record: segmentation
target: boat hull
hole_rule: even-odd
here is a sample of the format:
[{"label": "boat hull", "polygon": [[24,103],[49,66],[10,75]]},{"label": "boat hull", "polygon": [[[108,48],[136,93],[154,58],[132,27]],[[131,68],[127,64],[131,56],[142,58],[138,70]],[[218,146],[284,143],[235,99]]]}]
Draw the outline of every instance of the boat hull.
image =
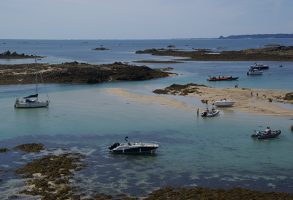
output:
[{"label": "boat hull", "polygon": [[16,108],[45,108],[49,106],[49,101],[39,101],[37,102],[16,102],[14,106]]},{"label": "boat hull", "polygon": [[269,139],[276,138],[281,134],[281,130],[275,130],[277,131],[272,131],[272,132],[268,134],[268,133],[266,134],[265,132],[259,131],[251,135],[251,137],[259,140]]},{"label": "boat hull", "polygon": [[214,104],[215,106],[220,107],[229,107],[233,106],[235,102],[225,101],[216,101]]}]

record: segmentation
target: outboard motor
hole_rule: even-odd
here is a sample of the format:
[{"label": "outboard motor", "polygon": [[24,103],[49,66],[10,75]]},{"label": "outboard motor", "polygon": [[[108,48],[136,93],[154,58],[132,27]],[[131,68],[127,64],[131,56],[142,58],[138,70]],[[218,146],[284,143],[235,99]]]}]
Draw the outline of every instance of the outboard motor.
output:
[{"label": "outboard motor", "polygon": [[109,150],[112,150],[120,145],[120,143],[115,143],[109,147]]}]

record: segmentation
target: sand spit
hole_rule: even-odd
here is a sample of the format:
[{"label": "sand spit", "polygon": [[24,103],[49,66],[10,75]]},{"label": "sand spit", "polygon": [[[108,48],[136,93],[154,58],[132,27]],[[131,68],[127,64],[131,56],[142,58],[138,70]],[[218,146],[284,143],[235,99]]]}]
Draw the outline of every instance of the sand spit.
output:
[{"label": "sand spit", "polygon": [[[234,106],[230,108],[225,108],[225,110],[235,110],[250,113],[262,115],[287,116],[293,117],[293,110],[287,109],[281,103],[292,103],[292,100],[285,100],[281,99],[286,95],[286,92],[281,91],[258,89],[231,88],[213,88],[202,86],[189,86],[192,88],[188,88],[189,93],[182,93],[178,92],[178,95],[187,95],[196,98],[200,100],[208,100],[208,104],[212,104],[215,100],[219,100],[224,98],[231,99],[236,102]],[[180,109],[187,110],[196,109],[196,107],[187,104],[178,100],[171,99],[167,96],[159,95],[154,96],[150,95],[143,95],[134,93],[124,90],[120,88],[112,88],[107,90],[108,93],[112,94],[129,99],[129,100],[141,102],[147,104],[155,103],[172,107]],[[170,94],[176,94],[174,93],[167,93]]]}]

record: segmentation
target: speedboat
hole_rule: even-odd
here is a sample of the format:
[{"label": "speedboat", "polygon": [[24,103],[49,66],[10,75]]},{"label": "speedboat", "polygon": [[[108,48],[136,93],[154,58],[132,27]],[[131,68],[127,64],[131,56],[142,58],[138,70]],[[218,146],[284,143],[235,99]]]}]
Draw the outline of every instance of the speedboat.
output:
[{"label": "speedboat", "polygon": [[48,107],[49,105],[49,100],[42,101],[38,99],[38,94],[33,94],[35,95],[30,95],[22,98],[18,98],[16,99],[14,107],[17,108],[39,108]]},{"label": "speedboat", "polygon": [[263,73],[263,71],[256,69],[249,69],[249,72],[248,70],[247,75],[262,75]]},{"label": "speedboat", "polygon": [[206,80],[211,81],[229,81],[236,80],[240,77],[225,76],[217,76],[219,77],[214,76],[212,77],[210,77]]},{"label": "speedboat", "polygon": [[281,130],[274,130],[272,131],[268,126],[267,129],[260,131],[255,131],[255,133],[251,135],[252,138],[259,139],[259,140],[264,139],[269,139],[278,137],[281,133]]},{"label": "speedboat", "polygon": [[214,104],[215,106],[220,107],[229,107],[233,106],[233,105],[235,102],[231,100],[225,99],[220,99],[222,100],[215,101]]},{"label": "speedboat", "polygon": [[129,137],[125,137],[125,139],[126,143],[119,143],[117,142],[112,145],[108,148],[110,151],[111,152],[121,154],[153,154],[159,146],[158,144],[150,143],[136,142],[132,143],[127,140],[128,138]]},{"label": "speedboat", "polygon": [[212,108],[214,109],[208,110],[210,109],[207,109],[201,113],[201,116],[204,117],[214,117],[218,115],[220,111],[216,109]]},{"label": "speedboat", "polygon": [[250,69],[253,70],[268,70],[269,68],[269,66],[268,65],[260,64],[255,63],[254,65],[250,66]]}]

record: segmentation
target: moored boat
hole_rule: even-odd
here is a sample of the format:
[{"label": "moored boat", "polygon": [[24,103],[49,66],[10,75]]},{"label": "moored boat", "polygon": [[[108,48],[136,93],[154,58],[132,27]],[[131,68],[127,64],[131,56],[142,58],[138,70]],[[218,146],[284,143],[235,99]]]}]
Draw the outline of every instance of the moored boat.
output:
[{"label": "moored boat", "polygon": [[108,148],[112,153],[125,154],[153,154],[159,146],[158,144],[150,143],[136,142],[132,143],[127,140],[128,138],[129,137],[125,137],[125,139],[126,143],[119,143],[117,142],[112,145]]},{"label": "moored boat", "polygon": [[33,94],[35,95],[30,95],[26,97],[21,98],[17,98],[14,107],[17,108],[39,108],[48,107],[49,105],[49,100],[42,101],[38,99],[38,94]]},{"label": "moored boat", "polygon": [[247,75],[262,75],[263,73],[263,71],[255,69],[249,69],[249,72],[248,70]]},{"label": "moored boat", "polygon": [[253,70],[268,70],[269,68],[269,66],[268,65],[260,64],[255,63],[254,65],[250,66],[250,69]]},{"label": "moored boat", "polygon": [[265,139],[269,139],[278,137],[281,133],[281,130],[274,130],[272,131],[268,126],[267,129],[266,129],[262,131],[257,131],[253,134],[250,136],[253,138],[260,139],[258,140]]},{"label": "moored boat", "polygon": [[211,77],[210,77],[206,80],[211,81],[227,81],[238,80],[239,77],[225,76],[221,76],[215,77],[217,76],[213,76]]},{"label": "moored boat", "polygon": [[215,106],[220,107],[229,107],[233,106],[233,105],[235,102],[231,100],[225,99],[220,99],[222,100],[215,101],[214,104]]}]

